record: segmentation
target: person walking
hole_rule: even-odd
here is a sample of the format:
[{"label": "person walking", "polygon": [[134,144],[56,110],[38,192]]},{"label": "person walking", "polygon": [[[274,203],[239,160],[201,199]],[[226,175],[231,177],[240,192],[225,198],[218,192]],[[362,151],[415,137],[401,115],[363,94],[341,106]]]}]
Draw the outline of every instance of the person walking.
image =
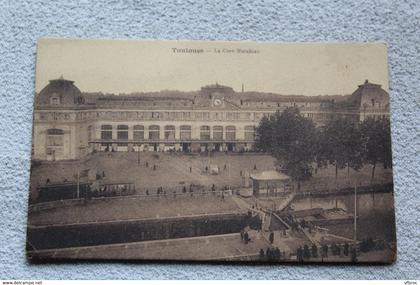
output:
[{"label": "person walking", "polygon": [[249,244],[248,243],[250,240],[248,232],[245,232],[244,237],[245,244]]},{"label": "person walking", "polygon": [[279,248],[277,246],[274,251],[274,255],[277,262],[278,261],[281,259],[281,252]]},{"label": "person walking", "polygon": [[301,246],[299,246],[299,248],[297,250],[297,260],[298,262],[302,262],[303,260],[303,250]]},{"label": "person walking", "polygon": [[261,248],[259,253],[259,257],[262,262],[265,258],[265,254],[263,249]]},{"label": "person walking", "polygon": [[274,233],[272,232],[270,232],[269,236],[269,240],[272,245],[274,241]]}]

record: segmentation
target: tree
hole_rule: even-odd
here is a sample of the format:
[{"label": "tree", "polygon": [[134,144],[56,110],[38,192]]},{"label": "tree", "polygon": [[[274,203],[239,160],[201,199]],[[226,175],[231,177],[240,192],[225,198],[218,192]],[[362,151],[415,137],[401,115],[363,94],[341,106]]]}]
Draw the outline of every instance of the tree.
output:
[{"label": "tree", "polygon": [[392,167],[392,156],[391,143],[390,124],[389,120],[385,118],[378,120],[369,118],[362,122],[361,129],[361,134],[364,147],[364,151],[363,156],[364,160],[372,165],[371,180],[371,184],[373,181],[376,167],[377,163],[383,163],[385,168]]},{"label": "tree", "polygon": [[312,174],[311,164],[314,160],[315,144],[314,146],[315,131],[315,127],[312,120],[301,116],[299,109],[295,107],[286,108],[282,113],[278,112],[269,118],[263,118],[256,130],[256,149],[270,153],[277,159],[277,165],[293,179],[298,182],[298,189],[300,185],[299,182],[310,178]]},{"label": "tree", "polygon": [[328,122],[319,133],[317,156],[317,161],[321,166],[325,166],[329,163],[335,166],[335,182],[337,185],[338,174],[338,170],[347,167],[349,177],[349,169],[352,168],[356,170],[360,169],[362,165],[362,155],[363,147],[361,141],[361,136],[359,123],[347,117],[338,117]]}]

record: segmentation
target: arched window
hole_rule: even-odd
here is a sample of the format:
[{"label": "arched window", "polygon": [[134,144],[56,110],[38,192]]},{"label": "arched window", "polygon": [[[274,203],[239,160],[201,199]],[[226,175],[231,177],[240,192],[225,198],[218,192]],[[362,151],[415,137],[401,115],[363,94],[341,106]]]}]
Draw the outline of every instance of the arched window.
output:
[{"label": "arched window", "polygon": [[183,140],[191,140],[191,126],[185,125],[181,126],[180,127],[180,139]]},{"label": "arched window", "polygon": [[164,136],[165,140],[174,140],[175,138],[175,126],[171,125],[168,125],[164,127]]},{"label": "arched window", "polygon": [[128,126],[126,125],[118,125],[117,128],[117,139],[120,140],[128,140]]},{"label": "arched window", "polygon": [[223,140],[223,127],[221,126],[214,126],[213,129],[213,140]]},{"label": "arched window", "polygon": [[227,126],[226,129],[226,140],[231,141],[236,140],[236,127],[234,126]]},{"label": "arched window", "polygon": [[200,129],[200,140],[210,140],[210,127],[208,126],[201,126]]},{"label": "arched window", "polygon": [[47,135],[63,135],[64,133],[65,132],[61,129],[57,129],[53,128],[54,129],[48,129],[47,131]]},{"label": "arched window", "polygon": [[245,126],[245,140],[254,140],[255,138],[255,127],[253,126]]},{"label": "arched window", "polygon": [[159,140],[160,136],[160,127],[156,125],[153,125],[149,127],[149,139],[152,140]]},{"label": "arched window", "polygon": [[87,145],[89,145],[89,143],[92,139],[93,128],[92,125],[89,125],[87,128]]},{"label": "arched window", "polygon": [[104,140],[111,140],[112,138],[112,125],[102,125],[101,128],[101,139]]},{"label": "arched window", "polygon": [[144,126],[142,125],[135,125],[133,128],[133,139],[136,140],[143,140],[144,138]]},{"label": "arched window", "polygon": [[52,128],[54,129],[48,129],[47,132],[47,138],[46,142],[47,146],[47,154],[53,156],[53,160],[55,160],[56,156],[60,156],[63,155],[64,137],[64,131],[61,129]]},{"label": "arched window", "polygon": [[58,96],[54,96],[50,98],[50,104],[53,105],[59,105],[60,103],[60,98]]}]

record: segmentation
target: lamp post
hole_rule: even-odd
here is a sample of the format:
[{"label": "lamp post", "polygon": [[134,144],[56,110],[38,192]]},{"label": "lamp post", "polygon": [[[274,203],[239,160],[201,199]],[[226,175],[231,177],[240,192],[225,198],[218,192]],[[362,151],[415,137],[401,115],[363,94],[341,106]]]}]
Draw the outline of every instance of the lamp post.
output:
[{"label": "lamp post", "polygon": [[357,240],[357,186],[355,183],[354,188],[354,230],[354,240]]},{"label": "lamp post", "polygon": [[138,157],[138,165],[140,165],[140,145],[137,145],[137,150],[138,154],[137,159]]}]

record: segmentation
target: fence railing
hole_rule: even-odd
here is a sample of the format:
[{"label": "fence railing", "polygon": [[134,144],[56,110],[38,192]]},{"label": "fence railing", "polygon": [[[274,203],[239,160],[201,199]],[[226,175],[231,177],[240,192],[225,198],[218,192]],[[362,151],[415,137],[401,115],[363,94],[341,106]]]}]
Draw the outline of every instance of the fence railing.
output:
[{"label": "fence railing", "polygon": [[235,191],[231,189],[230,190],[200,191],[188,192],[182,193],[173,193],[168,192],[159,194],[137,194],[126,196],[113,196],[107,197],[103,196],[99,197],[82,198],[76,199],[59,200],[55,201],[38,203],[29,205],[28,211],[31,213],[34,212],[56,208],[61,207],[81,205],[85,205],[89,201],[106,201],[115,200],[130,199],[147,200],[170,199],[193,197],[220,197],[220,199],[224,199],[224,197],[232,195]]}]

